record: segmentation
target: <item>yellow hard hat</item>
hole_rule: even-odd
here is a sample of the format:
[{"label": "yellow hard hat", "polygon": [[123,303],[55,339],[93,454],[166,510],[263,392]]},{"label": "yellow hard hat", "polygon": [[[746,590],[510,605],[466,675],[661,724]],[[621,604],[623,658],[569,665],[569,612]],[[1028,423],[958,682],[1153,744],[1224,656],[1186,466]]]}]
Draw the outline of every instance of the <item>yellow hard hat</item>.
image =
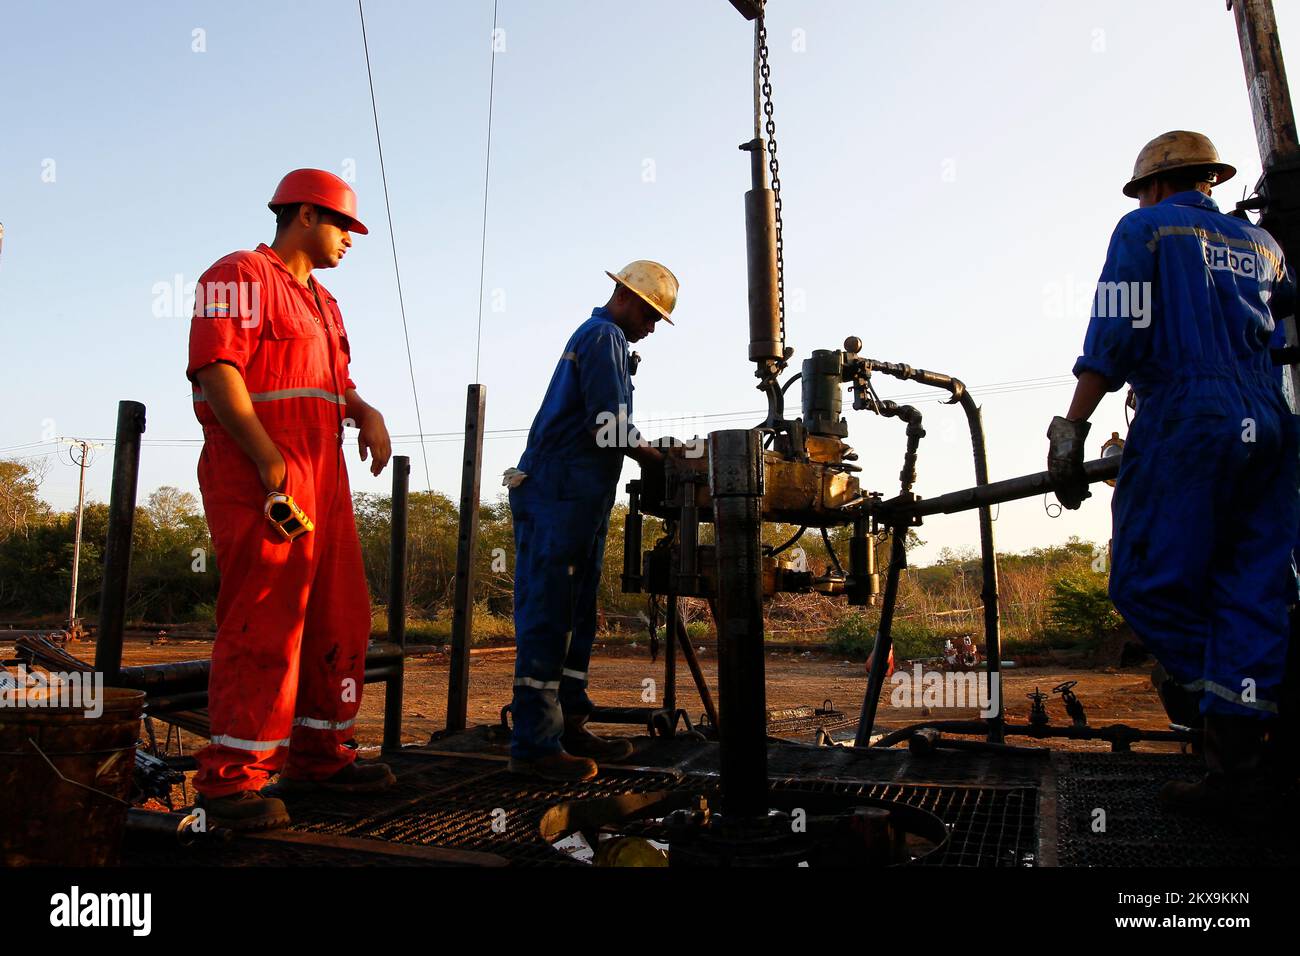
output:
[{"label": "yellow hard hat", "polygon": [[1160,135],[1145,145],[1138,155],[1132,177],[1123,188],[1123,193],[1130,198],[1136,198],[1138,189],[1145,180],[1154,175],[1188,167],[1209,167],[1218,175],[1214,182],[1222,183],[1233,177],[1237,171],[1234,166],[1220,162],[1216,147],[1204,134],[1183,130],[1175,130]]},{"label": "yellow hard hat", "polygon": [[631,291],[654,308],[670,324],[674,324],[669,316],[675,307],[679,286],[677,278],[663,264],[650,260],[637,260],[628,264],[617,274],[606,271],[606,275]]}]

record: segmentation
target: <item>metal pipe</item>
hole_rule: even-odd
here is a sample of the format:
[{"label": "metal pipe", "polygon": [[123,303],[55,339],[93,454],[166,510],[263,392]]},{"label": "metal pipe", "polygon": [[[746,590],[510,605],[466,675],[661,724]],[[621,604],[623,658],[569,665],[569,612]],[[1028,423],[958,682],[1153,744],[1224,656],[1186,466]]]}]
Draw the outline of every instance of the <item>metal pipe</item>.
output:
[{"label": "metal pipe", "polygon": [[[197,691],[206,691],[211,667],[211,659],[196,660],[124,667],[120,668],[117,686],[145,691],[149,696],[186,694]],[[370,643],[366,653],[367,666],[377,667],[402,661],[404,657],[404,647],[390,641]],[[0,632],[7,635],[12,632]]]},{"label": "metal pipe", "polygon": [[762,138],[756,138],[740,147],[750,152],[752,187],[744,197],[750,343],[748,357],[752,361],[764,364],[780,362],[783,358],[781,345],[776,242],[775,195],[766,183],[765,148]]},{"label": "metal pipe", "polygon": [[104,552],[102,589],[98,632],[96,636],[95,670],[103,674],[106,685],[114,686],[120,674],[131,556],[131,550],[138,482],[141,438],[146,426],[146,409],[142,403],[131,401],[119,401],[107,534]]},{"label": "metal pipe", "polygon": [[719,659],[720,759],[723,807],[726,813],[747,816],[764,815],[768,809],[767,750],[763,636],[761,510],[763,479],[761,432],[754,430],[720,430],[709,435],[709,478],[714,507],[718,580],[716,606]]},{"label": "metal pipe", "polygon": [[[1263,201],[1258,225],[1271,233],[1282,248],[1286,261],[1295,262],[1300,256],[1300,140],[1271,0],[1232,0],[1228,6],[1233,9],[1263,174],[1257,189]],[[1300,404],[1300,364],[1288,364],[1285,373],[1293,401]],[[1295,315],[1282,316],[1287,347],[1300,345]]]},{"label": "metal pipe", "polygon": [[1267,171],[1273,167],[1300,159],[1300,143],[1279,40],[1276,18],[1271,0],[1233,0],[1229,5],[1233,11],[1252,109],[1253,120],[1263,169]]},{"label": "metal pipe", "polygon": [[464,450],[461,487],[453,627],[447,708],[447,730],[453,731],[463,730],[467,724],[469,688],[469,652],[472,641],[475,585],[475,565],[478,541],[482,456],[484,433],[486,387],[480,384],[470,384],[467,391]]},{"label": "metal pipe", "polygon": [[[395,456],[392,460],[392,479],[390,536],[388,614],[388,641],[404,652],[406,640],[406,625],[408,534],[410,458],[406,456]],[[388,681],[386,685],[382,747],[386,750],[400,748],[402,714],[404,691],[404,668],[399,665],[396,677]]]},{"label": "metal pipe", "polygon": [[[1200,734],[1176,731],[1147,730],[1123,724],[1114,724],[1101,727],[1079,727],[1071,725],[1037,727],[1026,724],[1007,723],[1004,728],[1007,735],[1042,739],[1059,738],[1082,740],[1102,740],[1123,746],[1138,741],[1161,742],[1196,742]],[[915,732],[927,728],[949,733],[984,735],[987,731],[987,722],[983,720],[939,720],[917,723],[890,732],[876,742],[875,747],[888,747],[906,740]]]},{"label": "metal pipe", "polygon": [[[958,512],[1026,498],[1053,491],[1054,485],[1048,471],[1028,475],[964,489],[928,499],[908,500],[891,499],[880,502],[867,502],[865,508],[883,522]],[[1113,456],[1085,462],[1084,471],[1087,482],[1094,483],[1116,478],[1120,470],[1121,456]]]}]

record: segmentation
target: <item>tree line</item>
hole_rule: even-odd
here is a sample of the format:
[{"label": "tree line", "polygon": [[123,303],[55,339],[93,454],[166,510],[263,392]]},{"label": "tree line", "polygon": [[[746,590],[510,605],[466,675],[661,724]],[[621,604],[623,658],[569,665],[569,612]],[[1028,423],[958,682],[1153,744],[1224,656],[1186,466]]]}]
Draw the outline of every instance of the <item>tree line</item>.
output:
[{"label": "tree line", "polygon": [[[212,624],[221,571],[199,502],[193,494],[165,485],[151,492],[136,509],[127,609],[129,622],[139,625]],[[1072,539],[1066,544],[1015,555],[999,555],[1003,629],[1006,643],[1098,644],[1122,626],[1106,594],[1105,551],[1092,544]],[[43,473],[36,463],[0,460],[0,620],[56,624],[67,617],[76,514],[54,510],[38,496]],[[929,566],[908,569],[902,576],[895,631],[900,647],[938,652],[944,639],[964,633],[982,634],[981,567],[976,552],[944,552]],[[414,639],[444,639],[450,630],[459,532],[459,506],[440,492],[412,492],[408,512],[408,631]],[[476,576],[476,630],[485,636],[511,635],[514,545],[509,506],[505,497],[480,505]],[[823,632],[847,653],[857,657],[867,652],[879,617],[876,609],[848,609],[842,599],[815,594],[779,594],[766,605],[769,637]],[[382,630],[389,585],[391,502],[386,494],[356,493],[354,510],[377,629]],[[599,601],[603,622],[610,629],[637,630],[647,609],[646,595],[622,593],[624,505],[618,503],[612,513]],[[84,509],[77,615],[93,624],[98,614],[108,507],[91,501]],[[818,574],[834,563],[820,535],[813,529],[785,552]],[[683,600],[683,615],[695,634],[708,632],[708,609],[703,601]],[[775,548],[789,540],[797,529],[765,524],[763,540]],[[832,532],[829,542],[842,565],[848,561],[848,528]],[[665,532],[661,522],[651,518],[645,521],[643,544],[648,549]],[[879,542],[882,581],[889,549],[887,539]],[[910,530],[907,551],[924,543]],[[701,543],[711,541],[711,526],[701,528]]]}]

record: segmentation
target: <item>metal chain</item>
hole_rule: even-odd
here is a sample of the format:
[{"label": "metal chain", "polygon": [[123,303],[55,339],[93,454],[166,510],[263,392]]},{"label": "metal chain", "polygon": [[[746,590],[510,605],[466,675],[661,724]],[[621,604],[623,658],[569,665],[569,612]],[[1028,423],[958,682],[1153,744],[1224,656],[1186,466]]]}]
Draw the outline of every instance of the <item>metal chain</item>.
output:
[{"label": "metal chain", "polygon": [[783,261],[783,233],[781,189],[777,151],[776,130],[773,115],[771,75],[764,14],[760,13],[757,23],[759,70],[762,83],[763,109],[766,119],[767,146],[769,157],[770,187],[774,194],[775,220],[775,235],[780,342],[783,362],[786,343],[785,322],[785,307]]}]

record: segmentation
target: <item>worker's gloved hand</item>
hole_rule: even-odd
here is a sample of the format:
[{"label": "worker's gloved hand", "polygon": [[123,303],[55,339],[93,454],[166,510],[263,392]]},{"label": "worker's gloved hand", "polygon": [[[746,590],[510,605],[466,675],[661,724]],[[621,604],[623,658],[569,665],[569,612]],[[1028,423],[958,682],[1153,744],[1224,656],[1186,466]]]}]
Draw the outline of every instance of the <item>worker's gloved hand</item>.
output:
[{"label": "worker's gloved hand", "polygon": [[1072,421],[1057,415],[1051,422],[1047,435],[1050,441],[1048,461],[1048,470],[1053,483],[1057,499],[1064,508],[1077,510],[1090,493],[1083,467],[1084,459],[1084,444],[1090,428],[1090,423]]}]

